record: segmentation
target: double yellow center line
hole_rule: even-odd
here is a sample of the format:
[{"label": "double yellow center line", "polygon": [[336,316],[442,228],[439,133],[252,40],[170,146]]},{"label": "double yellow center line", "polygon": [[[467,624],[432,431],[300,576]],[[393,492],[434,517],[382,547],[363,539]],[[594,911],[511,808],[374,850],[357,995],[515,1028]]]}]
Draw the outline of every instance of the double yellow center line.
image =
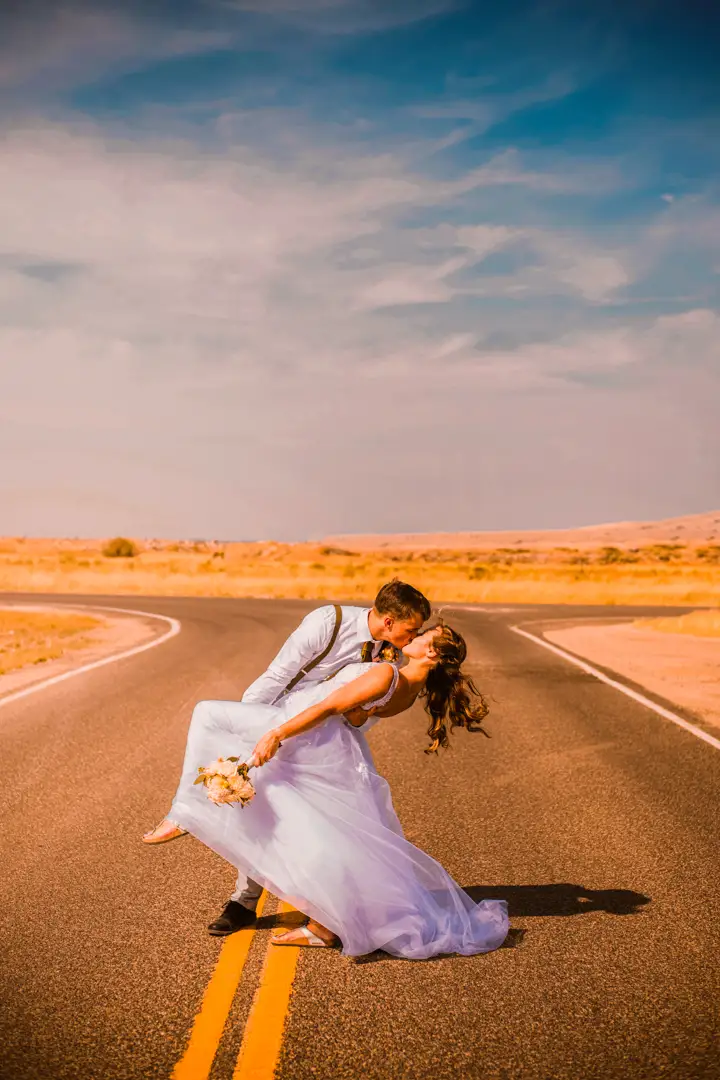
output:
[{"label": "double yellow center line", "polygon": [[[272,1080],[278,1063],[291,992],[298,960],[299,949],[292,947],[268,949],[231,1080]],[[210,1072],[255,934],[255,929],[231,934],[223,943],[217,964],[206,989],[200,1009],[195,1019],[186,1051],[172,1072],[172,1080],[207,1080]],[[268,895],[264,891],[258,903],[257,914],[261,915]],[[295,911],[290,905],[281,902],[279,912],[284,913]]]}]

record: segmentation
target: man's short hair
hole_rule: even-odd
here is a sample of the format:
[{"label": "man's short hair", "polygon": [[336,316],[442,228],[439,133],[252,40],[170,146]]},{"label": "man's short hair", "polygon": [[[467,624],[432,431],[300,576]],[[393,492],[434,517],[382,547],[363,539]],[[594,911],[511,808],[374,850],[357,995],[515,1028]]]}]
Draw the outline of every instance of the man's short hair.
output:
[{"label": "man's short hair", "polygon": [[407,620],[416,615],[421,615],[424,623],[431,616],[431,605],[427,598],[416,588],[395,578],[381,587],[377,595],[374,604],[376,611],[382,615],[388,615],[400,620]]}]

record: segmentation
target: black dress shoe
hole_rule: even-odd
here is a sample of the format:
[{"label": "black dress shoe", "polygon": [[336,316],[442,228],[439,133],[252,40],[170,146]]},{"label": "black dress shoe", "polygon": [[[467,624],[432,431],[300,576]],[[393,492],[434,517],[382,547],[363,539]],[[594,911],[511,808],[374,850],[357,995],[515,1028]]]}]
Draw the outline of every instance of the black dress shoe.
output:
[{"label": "black dress shoe", "polygon": [[209,933],[214,936],[226,936],[244,928],[254,925],[257,917],[255,912],[236,901],[230,900],[226,905],[221,915],[208,926]]}]

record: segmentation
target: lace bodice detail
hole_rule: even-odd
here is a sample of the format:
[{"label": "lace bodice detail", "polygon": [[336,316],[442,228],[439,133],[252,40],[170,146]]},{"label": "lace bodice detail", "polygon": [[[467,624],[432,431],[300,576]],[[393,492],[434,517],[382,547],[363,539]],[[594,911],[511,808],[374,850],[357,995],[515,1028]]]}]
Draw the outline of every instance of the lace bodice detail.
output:
[{"label": "lace bodice detail", "polygon": [[394,664],[392,664],[393,672],[392,680],[389,688],[385,694],[381,697],[365,704],[362,707],[363,710],[368,711],[374,708],[381,708],[388,703],[394,694],[398,684],[399,676],[399,668]]}]

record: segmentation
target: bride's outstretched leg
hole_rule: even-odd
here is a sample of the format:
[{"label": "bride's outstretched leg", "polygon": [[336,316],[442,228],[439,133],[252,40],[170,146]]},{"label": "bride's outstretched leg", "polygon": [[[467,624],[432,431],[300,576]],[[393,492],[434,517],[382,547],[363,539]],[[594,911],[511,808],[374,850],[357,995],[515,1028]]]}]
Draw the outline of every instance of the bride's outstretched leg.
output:
[{"label": "bride's outstretched leg", "polygon": [[219,729],[230,730],[224,714],[227,703],[218,701],[202,700],[195,705],[193,711],[188,731],[184,760],[182,770],[181,784],[187,775],[197,776],[198,766],[203,765],[204,743],[209,734]]},{"label": "bride's outstretched leg", "polygon": [[[200,701],[195,705],[189,727],[181,779],[178,791],[187,783],[192,783],[197,773],[197,768],[199,764],[200,746],[208,732],[217,726],[218,712],[213,706],[221,706],[220,702]],[[155,827],[142,835],[142,842],[149,844],[158,844],[168,842],[188,833],[168,816]]]}]

